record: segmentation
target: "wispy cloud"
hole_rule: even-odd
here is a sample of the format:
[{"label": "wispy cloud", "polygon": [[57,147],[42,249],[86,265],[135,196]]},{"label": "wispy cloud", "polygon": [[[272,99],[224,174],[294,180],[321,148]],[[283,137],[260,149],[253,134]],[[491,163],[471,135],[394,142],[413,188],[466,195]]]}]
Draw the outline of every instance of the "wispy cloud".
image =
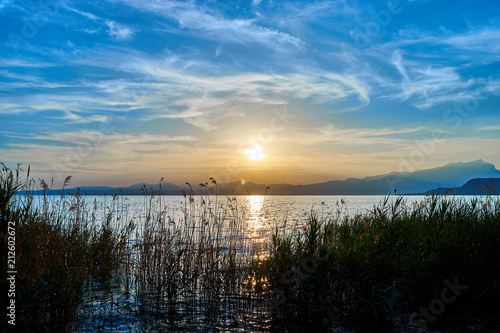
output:
[{"label": "wispy cloud", "polygon": [[439,103],[448,102],[459,102],[470,98],[474,93],[473,88],[476,82],[473,80],[466,80],[462,78],[458,72],[458,68],[452,67],[436,67],[418,62],[414,61],[408,62],[405,66],[401,53],[397,50],[393,56],[391,61],[403,78],[399,83],[396,82],[388,86],[390,93],[384,97],[405,101],[409,100],[413,105],[419,108],[429,108]]},{"label": "wispy cloud", "polygon": [[137,9],[161,14],[168,18],[176,20],[181,28],[188,28],[199,32],[196,37],[207,39],[239,44],[252,43],[258,43],[275,50],[280,51],[285,51],[291,48],[303,48],[306,44],[298,38],[287,33],[263,26],[258,25],[255,19],[229,19],[215,13],[210,13],[206,7],[199,7],[193,2],[167,1],[157,1],[143,2],[135,0],[124,0],[123,2]]},{"label": "wispy cloud", "polygon": [[[60,117],[50,116],[55,119],[58,119],[69,122],[85,123],[105,120],[104,116],[113,112],[126,112],[134,110],[138,107],[131,98],[119,100],[114,99],[110,100],[104,96],[96,96],[93,94],[49,94],[34,93],[23,96],[14,96],[4,99],[3,103],[0,103],[0,114],[19,114],[28,112],[33,113],[39,112],[43,116],[49,111],[63,112]],[[83,88],[80,85],[76,90]]]},{"label": "wispy cloud", "polygon": [[500,130],[500,125],[493,125],[489,126],[481,127],[480,130],[485,131],[495,131]]},{"label": "wispy cloud", "polygon": [[394,52],[392,59],[394,65],[398,70],[405,80],[409,80],[408,75],[403,65],[402,64],[402,56],[400,51],[398,50]]},{"label": "wispy cloud", "polygon": [[470,51],[492,53],[498,54],[500,51],[500,29],[488,28],[479,30],[475,30],[460,34],[456,34],[451,36],[436,40],[437,42],[455,47],[456,48]]},{"label": "wispy cloud", "polygon": [[0,66],[5,67],[21,67],[42,68],[58,66],[56,64],[52,63],[45,62],[41,62],[38,60],[34,59],[30,60],[24,59],[1,59],[0,62]]},{"label": "wispy cloud", "polygon": [[65,8],[70,11],[74,12],[91,20],[96,21],[100,20],[100,17],[97,16],[91,13],[74,8],[67,5],[64,5]]},{"label": "wispy cloud", "polygon": [[[165,82],[166,87],[170,86],[179,92],[177,96],[173,95],[171,101],[166,100],[162,112],[158,112],[148,118],[164,117],[173,118],[181,118],[190,124],[210,130],[216,128],[214,124],[222,117],[243,115],[244,110],[261,105],[275,105],[286,104],[294,100],[307,102],[314,105],[337,105],[336,112],[349,111],[365,106],[369,103],[368,88],[353,77],[347,77],[330,73],[318,73],[314,75],[308,73],[275,75],[254,73],[244,73],[236,75],[216,76],[202,76],[176,71],[169,67],[155,66],[146,63],[138,68],[155,77],[161,82]],[[171,112],[169,108],[185,110]],[[344,107],[339,103],[347,103]],[[166,89],[172,93],[172,89]]]},{"label": "wispy cloud", "polygon": [[5,70],[0,70],[0,77],[1,77],[18,80],[27,81],[38,81],[41,79],[40,78],[35,76],[23,74],[16,73]]},{"label": "wispy cloud", "polygon": [[120,143],[133,145],[142,144],[161,145],[170,142],[179,141],[194,142],[199,140],[191,136],[176,136],[162,135],[140,134],[135,135],[129,134],[120,134],[116,133],[108,134],[107,135],[100,132],[85,130],[86,131],[70,132],[50,132],[27,137],[27,139],[32,140],[54,141],[62,143],[64,147],[70,144],[76,145],[77,144],[90,145],[99,138],[99,143],[103,143],[111,145],[114,143]]},{"label": "wispy cloud", "polygon": [[2,10],[9,2],[9,0],[2,0],[0,3],[0,10]]},{"label": "wispy cloud", "polygon": [[120,40],[123,40],[131,38],[133,34],[133,30],[130,28],[109,20],[107,20],[106,23],[108,27],[109,28],[108,33],[110,36]]},{"label": "wispy cloud", "polygon": [[350,128],[344,129],[336,127],[330,123],[324,126],[316,128],[312,128],[306,131],[301,131],[287,140],[295,141],[295,144],[315,145],[327,142],[343,145],[355,146],[363,145],[370,146],[383,145],[400,146],[408,143],[412,139],[404,138],[403,134],[412,134],[420,132],[427,132],[426,127],[415,127],[399,129],[385,128],[372,129],[368,128]]},{"label": "wispy cloud", "polygon": [[[129,177],[138,177],[143,181],[158,181],[160,177],[170,175],[169,181],[185,182],[188,174],[200,174],[200,168],[198,162],[201,156],[209,156],[209,152],[213,155],[216,150],[202,147],[203,145],[197,146],[198,139],[188,135],[178,136],[143,134],[120,134],[116,133],[106,134],[96,131],[78,131],[76,132],[51,132],[34,135],[19,136],[14,143],[8,143],[5,149],[0,148],[0,153],[3,157],[6,152],[10,150],[9,157],[14,161],[27,161],[41,173],[49,178],[53,176],[60,180],[70,174],[75,175],[75,182],[85,182],[90,185],[105,182],[110,183],[115,176],[117,184],[127,184]],[[184,169],[184,176],[176,178],[175,174]],[[107,174],[107,170],[113,170],[113,174]],[[33,162],[34,154],[39,157]],[[10,133],[7,137],[13,137]]]},{"label": "wispy cloud", "polygon": [[78,124],[83,124],[95,122],[99,122],[104,123],[108,122],[108,117],[101,115],[82,116],[70,111],[65,111],[65,116],[58,119],[64,119],[70,121],[67,123]]}]

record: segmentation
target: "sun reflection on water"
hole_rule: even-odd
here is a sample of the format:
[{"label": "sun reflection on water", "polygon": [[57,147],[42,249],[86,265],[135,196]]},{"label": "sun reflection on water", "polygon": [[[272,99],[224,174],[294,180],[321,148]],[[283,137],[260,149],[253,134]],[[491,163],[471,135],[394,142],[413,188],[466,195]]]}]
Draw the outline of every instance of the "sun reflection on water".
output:
[{"label": "sun reflection on water", "polygon": [[[266,246],[271,228],[268,217],[266,213],[265,196],[261,195],[249,195],[247,197],[246,236],[250,242],[247,245],[250,251],[251,256],[255,262],[261,262],[267,259],[269,255]],[[268,283],[267,279],[261,276],[251,276],[250,282],[255,291],[261,292],[267,289]]]},{"label": "sun reflection on water", "polygon": [[247,196],[248,204],[247,235],[253,242],[257,243],[261,243],[265,241],[265,236],[267,229],[263,208],[264,206],[264,195],[250,195],[252,196]]}]

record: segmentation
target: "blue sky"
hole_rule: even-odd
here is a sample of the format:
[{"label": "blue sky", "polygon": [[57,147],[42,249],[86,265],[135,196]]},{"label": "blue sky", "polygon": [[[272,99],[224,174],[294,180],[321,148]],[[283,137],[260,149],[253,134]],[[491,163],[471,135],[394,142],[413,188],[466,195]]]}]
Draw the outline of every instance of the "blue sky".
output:
[{"label": "blue sky", "polygon": [[[122,186],[142,182],[156,182],[162,177],[173,183],[200,182],[214,176],[219,182],[244,179],[259,182],[308,183],[441,166],[447,163],[482,159],[500,167],[500,3],[496,1],[283,1],[258,0],[154,1],[124,0],[97,2],[55,0],[35,2],[0,0],[0,160],[12,166],[16,163],[31,164],[36,176],[61,182],[66,175],[74,175],[74,185],[105,185]],[[259,160],[251,153],[257,149],[263,154]]]}]

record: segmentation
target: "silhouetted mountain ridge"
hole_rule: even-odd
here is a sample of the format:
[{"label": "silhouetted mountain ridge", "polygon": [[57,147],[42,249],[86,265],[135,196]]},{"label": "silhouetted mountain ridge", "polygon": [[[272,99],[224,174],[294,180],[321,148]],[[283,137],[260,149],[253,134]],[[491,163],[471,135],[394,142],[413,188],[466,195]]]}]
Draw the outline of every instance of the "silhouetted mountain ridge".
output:
[{"label": "silhouetted mountain ridge", "polygon": [[[128,187],[116,188],[101,186],[88,186],[79,188],[80,193],[90,195],[113,194],[136,195],[151,194],[152,190],[155,194],[172,195],[180,195],[184,193],[202,194],[206,191],[213,194],[217,189],[217,193],[223,195],[267,194],[274,195],[392,195],[395,191],[400,194],[422,194],[427,192],[431,189],[437,189],[463,188],[464,194],[471,194],[471,186],[481,185],[481,179],[493,179],[500,178],[500,171],[495,166],[480,159],[475,161],[465,163],[463,162],[451,163],[441,167],[423,170],[396,172],[388,173],[383,175],[367,177],[361,179],[351,178],[304,185],[278,184],[257,184],[253,182],[236,182],[214,185],[210,184],[204,187],[192,183],[192,187],[165,182],[161,184],[161,189],[159,184],[135,184]],[[65,193],[76,193],[78,188],[64,189]],[[59,190],[53,190],[52,194],[62,193]],[[467,185],[469,181],[474,181],[471,185]],[[489,180],[483,180],[489,184]]]},{"label": "silhouetted mountain ridge", "polygon": [[500,178],[476,178],[470,180],[463,185],[459,187],[452,188],[448,188],[442,187],[427,191],[426,194],[434,194],[436,195],[448,193],[448,194],[463,195],[498,195],[500,190]]}]

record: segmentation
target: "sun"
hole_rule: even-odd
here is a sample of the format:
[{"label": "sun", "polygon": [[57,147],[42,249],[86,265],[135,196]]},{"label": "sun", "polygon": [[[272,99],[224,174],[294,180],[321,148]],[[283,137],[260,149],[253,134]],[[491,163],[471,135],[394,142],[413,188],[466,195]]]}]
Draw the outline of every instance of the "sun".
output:
[{"label": "sun", "polygon": [[263,152],[262,148],[258,145],[256,145],[245,151],[248,159],[253,160],[261,160],[266,156]]}]

